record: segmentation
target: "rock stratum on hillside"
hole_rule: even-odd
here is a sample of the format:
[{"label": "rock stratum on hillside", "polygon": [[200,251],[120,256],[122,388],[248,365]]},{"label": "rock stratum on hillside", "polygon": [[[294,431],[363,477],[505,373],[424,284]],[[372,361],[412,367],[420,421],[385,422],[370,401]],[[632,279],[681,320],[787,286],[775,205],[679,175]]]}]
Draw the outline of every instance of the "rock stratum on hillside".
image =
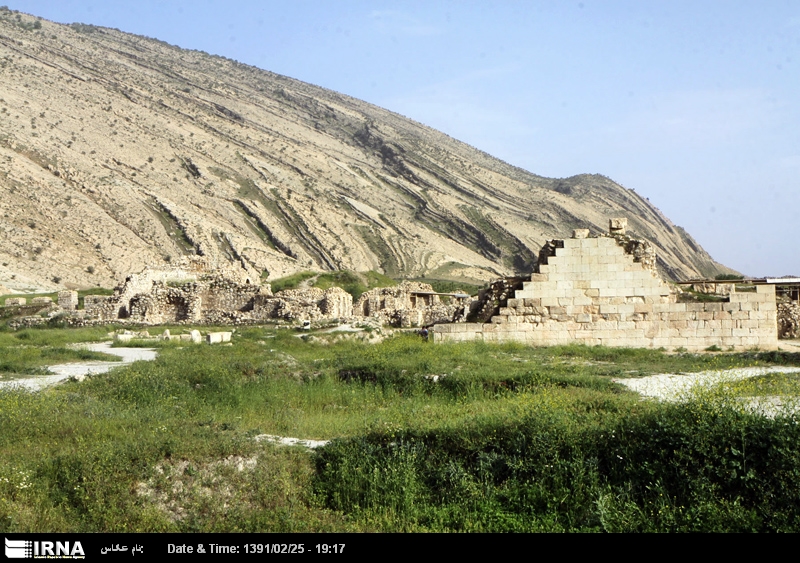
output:
[{"label": "rock stratum on hillside", "polygon": [[716,262],[688,235],[637,194],[600,175],[580,175],[564,179],[547,179],[516,168],[417,122],[353,98],[203,52],[185,50],[151,39],[83,24],[61,25],[3,9],[0,15],[0,283],[12,289],[112,286],[129,273],[197,253],[213,264],[241,264],[249,273],[274,279],[302,270],[378,270],[394,277],[428,277],[482,281],[516,272],[529,272],[545,240],[566,237],[577,227],[604,233],[609,217],[628,217],[630,231],[656,245],[660,272],[671,279],[707,276],[730,271]]}]

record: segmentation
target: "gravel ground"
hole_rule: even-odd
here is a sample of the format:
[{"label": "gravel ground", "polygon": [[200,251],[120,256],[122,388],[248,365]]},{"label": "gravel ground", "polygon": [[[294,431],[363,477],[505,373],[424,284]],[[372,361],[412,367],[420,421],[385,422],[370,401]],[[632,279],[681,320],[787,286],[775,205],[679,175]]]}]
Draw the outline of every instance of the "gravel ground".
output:
[{"label": "gravel ground", "polygon": [[[775,373],[800,373],[800,367],[772,366],[770,367],[753,367],[714,371],[710,371],[688,374],[660,374],[640,378],[622,379],[612,380],[640,393],[643,397],[675,402],[688,398],[695,392],[711,388],[719,383],[730,382]],[[773,396],[764,397],[741,397],[742,406],[766,416],[773,416],[788,409],[793,412],[800,410],[800,405],[796,399]]]},{"label": "gravel ground", "polygon": [[20,388],[32,391],[37,391],[66,379],[73,378],[81,379],[86,376],[108,372],[112,368],[129,364],[139,360],[154,360],[157,354],[157,350],[142,348],[126,348],[122,347],[112,348],[110,342],[83,344],[79,347],[93,351],[102,352],[122,357],[122,361],[91,361],[52,365],[47,368],[53,375],[35,376],[0,382],[0,388]]}]

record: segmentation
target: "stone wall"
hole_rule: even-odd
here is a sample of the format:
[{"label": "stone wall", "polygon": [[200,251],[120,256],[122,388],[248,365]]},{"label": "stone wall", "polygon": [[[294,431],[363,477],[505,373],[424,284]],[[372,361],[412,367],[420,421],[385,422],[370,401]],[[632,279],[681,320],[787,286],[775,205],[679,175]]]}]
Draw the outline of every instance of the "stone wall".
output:
[{"label": "stone wall", "polygon": [[73,311],[77,309],[79,301],[78,300],[78,295],[77,291],[68,291],[62,291],[58,293],[58,306],[63,309],[69,311]]},{"label": "stone wall", "polygon": [[490,322],[441,325],[434,327],[434,340],[439,342],[478,339],[489,341],[519,341],[537,345],[555,345],[576,342],[591,345],[700,350],[713,346],[738,350],[753,348],[773,349],[777,347],[776,303],[774,286],[760,285],[755,293],[730,293],[727,302],[709,303],[680,303],[672,287],[659,278],[655,271],[655,257],[644,243],[637,243],[618,231],[607,237],[587,238],[587,231],[576,231],[576,238],[549,242],[538,273],[533,274]]},{"label": "stone wall", "polygon": [[778,326],[779,338],[786,339],[795,339],[800,338],[800,302],[787,300],[778,304]]},{"label": "stone wall", "polygon": [[445,304],[428,283],[405,281],[396,286],[373,289],[362,294],[353,308],[354,316],[372,317],[377,319],[384,324],[401,327],[423,326],[443,322],[464,322],[469,314],[472,298],[458,298],[451,296]]},{"label": "stone wall", "polygon": [[256,319],[315,320],[324,318],[333,319],[351,318],[353,308],[351,295],[338,287],[334,287],[324,290],[317,288],[309,288],[285,290],[277,292],[274,296],[260,296],[254,300],[252,316]]},{"label": "stone wall", "polygon": [[27,299],[23,297],[13,297],[5,299],[5,307],[18,306],[23,306],[27,304]]}]

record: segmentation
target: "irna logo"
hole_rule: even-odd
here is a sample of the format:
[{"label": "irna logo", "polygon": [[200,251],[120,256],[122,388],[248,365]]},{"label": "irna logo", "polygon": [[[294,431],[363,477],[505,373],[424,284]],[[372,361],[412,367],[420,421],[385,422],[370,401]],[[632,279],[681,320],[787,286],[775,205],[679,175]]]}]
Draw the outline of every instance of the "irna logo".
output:
[{"label": "irna logo", "polygon": [[80,542],[76,542],[12,540],[5,538],[5,554],[7,559],[85,559],[85,554]]}]

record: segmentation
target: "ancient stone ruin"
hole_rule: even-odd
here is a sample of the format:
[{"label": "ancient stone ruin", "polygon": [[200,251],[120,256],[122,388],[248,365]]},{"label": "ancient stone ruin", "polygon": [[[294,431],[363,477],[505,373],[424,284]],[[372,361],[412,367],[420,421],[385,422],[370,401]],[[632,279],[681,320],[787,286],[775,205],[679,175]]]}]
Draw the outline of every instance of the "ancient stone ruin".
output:
[{"label": "ancient stone ruin", "polygon": [[[404,282],[394,287],[373,289],[364,293],[354,308],[352,296],[337,286],[324,290],[314,287],[279,291],[273,294],[269,284],[254,283],[243,270],[211,268],[196,256],[176,266],[149,268],[138,274],[130,275],[110,296],[88,295],[83,298],[83,309],[78,309],[78,293],[73,291],[59,292],[58,305],[51,313],[60,315],[72,324],[115,322],[151,325],[168,323],[203,324],[232,324],[257,323],[271,320],[308,321],[370,317],[383,324],[406,327],[445,322],[459,322],[465,319],[473,299],[465,294],[437,294],[428,283]],[[41,317],[28,317],[28,324],[40,324],[48,319]],[[26,299],[17,298],[23,304]],[[48,298],[47,304],[54,306]]]},{"label": "ancient stone ruin", "polygon": [[272,292],[270,285],[250,278],[247,270],[220,269],[209,266],[199,257],[188,258],[176,265],[149,269],[129,276],[110,296],[86,295],[80,310],[77,291],[60,291],[57,305],[49,298],[34,298],[29,306],[24,297],[6,299],[6,305],[31,311],[17,323],[18,327],[41,324],[56,314],[71,324],[122,323],[150,325],[168,323],[233,325],[271,321],[372,320],[380,324],[404,327],[434,325],[433,338],[438,342],[480,339],[488,341],[517,341],[540,345],[579,343],[597,345],[699,350],[717,346],[721,349],[777,348],[777,338],[800,338],[800,279],[750,280],[750,291],[742,291],[737,282],[706,280],[686,282],[694,294],[708,294],[714,298],[691,302],[681,290],[659,278],[653,246],[626,233],[626,219],[611,219],[609,235],[591,237],[587,229],[575,230],[571,239],[547,241],[539,253],[536,271],[529,276],[496,280],[476,298],[461,293],[437,294],[429,284],[407,281],[396,286],[373,289],[362,294],[354,305],[352,296],[337,286],[324,290],[312,287]]},{"label": "ancient stone ruin", "polygon": [[435,342],[460,341],[478,339],[489,341],[516,341],[539,345],[575,344],[696,350],[717,346],[721,349],[743,350],[756,347],[769,350],[777,348],[777,332],[775,287],[767,284],[755,286],[755,292],[737,293],[734,285],[722,302],[681,302],[679,291],[662,280],[655,271],[655,254],[650,243],[633,239],[626,234],[624,220],[612,220],[609,236],[590,237],[588,230],[576,230],[571,239],[549,241],[540,253],[538,269],[488,322],[435,325],[433,333]]},{"label": "ancient stone ruin", "polygon": [[[410,281],[405,281],[396,286],[373,289],[362,294],[352,311],[354,316],[378,318],[383,324],[401,327],[424,326],[444,322],[464,322],[470,310],[470,306],[474,299],[464,293],[440,294],[435,292],[430,284]],[[443,296],[449,297],[448,303],[441,300]]]}]

